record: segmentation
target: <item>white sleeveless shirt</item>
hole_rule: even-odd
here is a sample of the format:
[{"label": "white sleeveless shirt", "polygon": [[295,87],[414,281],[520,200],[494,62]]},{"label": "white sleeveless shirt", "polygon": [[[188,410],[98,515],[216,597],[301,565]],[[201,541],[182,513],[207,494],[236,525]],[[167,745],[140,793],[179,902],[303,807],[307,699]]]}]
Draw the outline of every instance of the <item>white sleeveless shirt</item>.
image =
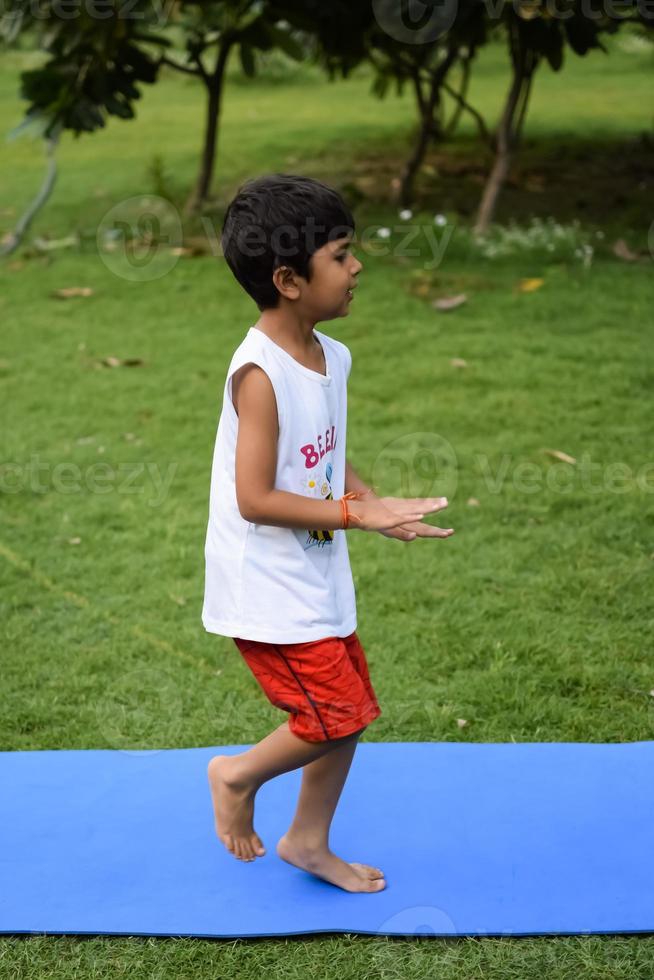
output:
[{"label": "white sleeveless shirt", "polygon": [[238,419],[231,397],[232,374],[249,361],[259,365],[268,375],[276,396],[279,429],[275,489],[320,499],[339,499],[344,493],[346,451],[347,383],[352,361],[348,346],[314,329],[324,352],[327,376],[305,367],[254,325],[236,350],[228,368],[213,457],[205,551],[205,585],[202,623],[206,631],[226,636],[276,643],[298,643],[332,636],[345,637],[356,629],[356,603],[345,531],[287,528],[248,522],[239,514],[235,486],[235,455]]}]

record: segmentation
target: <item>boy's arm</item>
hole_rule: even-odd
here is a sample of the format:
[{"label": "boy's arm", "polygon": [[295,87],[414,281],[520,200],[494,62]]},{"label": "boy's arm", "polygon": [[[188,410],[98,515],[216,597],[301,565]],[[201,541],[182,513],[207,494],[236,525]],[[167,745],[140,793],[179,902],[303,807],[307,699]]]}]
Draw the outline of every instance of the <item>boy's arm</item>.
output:
[{"label": "boy's arm", "polygon": [[[343,527],[343,513],[340,501],[319,499],[276,489],[277,447],[279,435],[274,389],[265,371],[252,362],[241,368],[234,377],[232,387],[233,403],[239,419],[235,457],[235,485],[238,508],[243,518],[252,523],[290,528],[333,530]],[[440,506],[436,498],[397,499],[391,511],[376,497],[372,499],[350,501],[348,508],[364,530],[396,527],[408,520],[419,520]]]},{"label": "boy's arm", "polygon": [[331,530],[342,528],[343,514],[339,500],[322,500],[275,489],[277,461],[278,426],[276,401],[273,387],[266,373],[254,363],[243,366],[233,380],[233,400],[239,419],[235,459],[235,481],[237,502],[242,518],[253,523],[301,529],[316,528]]}]

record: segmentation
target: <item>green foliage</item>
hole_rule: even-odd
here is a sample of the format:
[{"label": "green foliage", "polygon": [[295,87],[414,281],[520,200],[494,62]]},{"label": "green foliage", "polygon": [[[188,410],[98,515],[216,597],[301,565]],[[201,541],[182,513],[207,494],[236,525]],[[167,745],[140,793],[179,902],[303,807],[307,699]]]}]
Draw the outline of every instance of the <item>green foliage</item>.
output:
[{"label": "green foliage", "polygon": [[[76,18],[61,18],[56,0],[41,3],[38,12],[19,0],[14,0],[3,24],[5,39],[14,41],[27,34],[35,37],[49,57],[45,64],[22,73],[20,94],[28,103],[27,116],[47,118],[47,134],[59,125],[77,134],[103,128],[109,115],[129,120],[135,116],[134,104],[141,96],[140,86],[154,83],[163,62],[196,75],[209,84],[213,71],[203,60],[212,49],[219,53],[238,43],[241,66],[247,77],[253,78],[256,72],[256,52],[279,48],[290,58],[298,60],[304,56],[303,48],[288,29],[278,23],[279,15],[270,3],[259,0],[244,3],[240,0],[217,0],[211,3],[182,2],[168,8],[168,18],[162,29],[156,17],[156,6],[148,0],[130,2],[129,16],[121,16],[120,6],[110,8],[110,16],[94,17],[91,9],[86,9]],[[174,41],[181,38],[187,60],[179,62],[170,56]]]}]

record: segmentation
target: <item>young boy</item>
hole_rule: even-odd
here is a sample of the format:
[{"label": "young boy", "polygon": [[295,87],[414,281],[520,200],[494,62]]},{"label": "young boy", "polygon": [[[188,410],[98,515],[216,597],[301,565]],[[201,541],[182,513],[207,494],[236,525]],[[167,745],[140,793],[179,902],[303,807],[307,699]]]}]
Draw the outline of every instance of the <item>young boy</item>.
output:
[{"label": "young boy", "polygon": [[454,532],[421,523],[423,516],[448,506],[446,498],[379,498],[362,482],[346,459],[346,384],[352,362],[348,346],[313,328],[317,322],[347,316],[362,265],[349,248],[355,232],[354,219],[338,193],[316,180],[275,173],[246,183],[227,209],[222,234],[223,255],[237,280],[256,303],[261,315],[234,353],[227,374],[212,466],[202,623],[207,631],[231,637],[271,703],[291,716],[250,750],[234,756],[218,755],[209,760],[208,775],[218,837],[236,858],[249,862],[266,851],[252,824],[257,788],[274,776],[303,766],[301,789],[293,822],[275,848],[282,859],[351,892],[376,892],[386,887],[382,870],[368,865],[344,861],[329,850],[329,828],[361,733],[381,712],[369,678],[365,653],[356,634],[355,594],[344,530],[358,528],[406,541],[421,537],[448,537]]}]

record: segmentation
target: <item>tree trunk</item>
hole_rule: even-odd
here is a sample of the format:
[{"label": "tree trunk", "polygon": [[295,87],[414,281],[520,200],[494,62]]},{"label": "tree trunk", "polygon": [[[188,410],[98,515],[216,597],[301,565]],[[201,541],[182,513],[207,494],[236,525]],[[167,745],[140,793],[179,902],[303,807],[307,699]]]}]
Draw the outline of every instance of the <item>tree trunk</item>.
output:
[{"label": "tree trunk", "polygon": [[516,40],[517,52],[513,60],[512,80],[503,113],[497,129],[495,160],[484,189],[473,229],[473,235],[477,237],[486,233],[494,215],[499,195],[508,175],[513,152],[517,147],[525,115],[533,73],[536,62],[533,52],[524,48],[519,29]]},{"label": "tree trunk", "polygon": [[207,98],[203,147],[199,170],[195,185],[185,205],[184,212],[187,216],[200,210],[209,196],[215,165],[224,75],[231,44],[226,42],[219,49],[215,69],[211,74],[204,73],[202,77],[207,90]]},{"label": "tree trunk", "polygon": [[415,178],[423,162],[430,140],[435,132],[434,112],[440,101],[440,92],[441,86],[452,64],[459,54],[457,48],[451,48],[444,60],[431,75],[428,97],[424,97],[421,90],[419,73],[414,79],[414,83],[420,114],[420,125],[417,139],[413,150],[400,178],[399,201],[403,209],[411,206],[414,190]]},{"label": "tree trunk", "polygon": [[62,130],[61,125],[57,125],[51,136],[45,139],[47,162],[46,172],[39,192],[19,220],[13,232],[8,235],[6,240],[0,247],[0,257],[10,256],[19,247],[34,218],[45,204],[52,193],[57,177],[57,164],[55,154]]},{"label": "tree trunk", "polygon": [[434,109],[434,104],[430,95],[424,110],[421,114],[418,136],[412,152],[405,166],[400,179],[399,202],[403,208],[407,208],[411,205],[413,197],[415,178],[423,162],[433,129],[434,123],[433,115]]}]

